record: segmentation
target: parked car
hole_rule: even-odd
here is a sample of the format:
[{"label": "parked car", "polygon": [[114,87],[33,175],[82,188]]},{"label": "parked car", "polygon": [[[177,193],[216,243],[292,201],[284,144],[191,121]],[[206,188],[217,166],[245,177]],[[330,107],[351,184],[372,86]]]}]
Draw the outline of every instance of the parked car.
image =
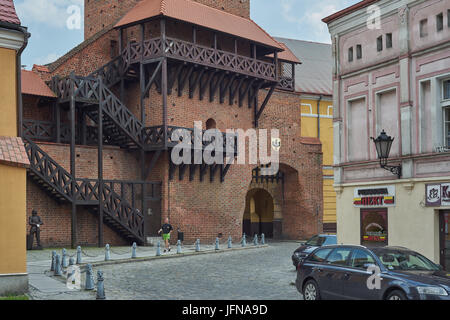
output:
[{"label": "parked car", "polygon": [[317,248],[306,258],[300,262],[297,268],[296,288],[302,294],[305,300],[334,299],[391,300],[450,300],[450,272],[444,271],[442,267],[434,263],[422,255],[409,249],[401,247],[386,247],[368,248],[363,246],[336,245]]},{"label": "parked car", "polygon": [[292,261],[294,266],[297,267],[298,263],[307,256],[313,251],[319,247],[326,245],[333,245],[337,244],[337,240],[336,235],[328,234],[319,234],[321,235],[316,235],[312,237],[308,240],[301,246],[295,250],[292,256]]}]

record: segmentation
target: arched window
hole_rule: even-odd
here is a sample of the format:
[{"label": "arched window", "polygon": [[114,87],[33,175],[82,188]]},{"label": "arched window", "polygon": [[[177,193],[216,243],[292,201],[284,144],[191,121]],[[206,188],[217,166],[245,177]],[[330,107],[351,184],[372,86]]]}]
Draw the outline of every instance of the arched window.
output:
[{"label": "arched window", "polygon": [[206,130],[212,129],[216,129],[216,123],[214,119],[211,118],[207,120],[206,123]]}]

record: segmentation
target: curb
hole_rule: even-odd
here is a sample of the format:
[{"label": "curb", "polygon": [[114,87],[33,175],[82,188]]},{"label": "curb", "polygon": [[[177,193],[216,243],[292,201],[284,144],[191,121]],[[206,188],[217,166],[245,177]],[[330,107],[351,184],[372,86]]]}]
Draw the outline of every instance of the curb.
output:
[{"label": "curb", "polygon": [[213,250],[206,250],[198,252],[188,252],[179,254],[163,255],[159,256],[141,257],[115,260],[94,262],[85,263],[81,263],[80,266],[84,266],[90,263],[94,267],[110,265],[129,263],[138,262],[143,262],[161,259],[181,258],[182,257],[197,255],[210,254],[217,254],[235,251],[248,250],[253,249],[266,248],[270,245],[266,244],[264,245],[253,246],[243,247],[238,247],[229,249]]}]

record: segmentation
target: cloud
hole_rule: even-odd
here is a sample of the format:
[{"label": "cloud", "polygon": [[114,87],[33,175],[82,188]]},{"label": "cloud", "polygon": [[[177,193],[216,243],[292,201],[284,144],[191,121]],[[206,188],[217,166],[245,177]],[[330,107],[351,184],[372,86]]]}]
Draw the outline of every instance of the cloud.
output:
[{"label": "cloud", "polygon": [[36,23],[53,27],[64,28],[70,15],[67,11],[69,7],[74,5],[79,6],[82,12],[84,5],[84,0],[23,0],[16,3],[16,10],[21,20],[24,25],[29,25]]},{"label": "cloud", "polygon": [[43,57],[36,58],[33,63],[39,65],[45,65],[52,62],[56,61],[61,55],[55,53],[51,53]]}]

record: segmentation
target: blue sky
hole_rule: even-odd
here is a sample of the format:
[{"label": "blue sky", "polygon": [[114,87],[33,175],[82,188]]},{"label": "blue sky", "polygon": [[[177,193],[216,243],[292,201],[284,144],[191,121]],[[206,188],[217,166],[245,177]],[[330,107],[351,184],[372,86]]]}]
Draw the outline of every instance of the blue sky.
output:
[{"label": "blue sky", "polygon": [[[16,9],[23,25],[27,27],[32,36],[22,58],[22,63],[28,70],[35,64],[44,64],[52,62],[83,41],[83,8],[84,0],[15,0]],[[312,41],[329,43],[330,39],[326,25],[320,19],[359,1],[357,0],[251,0],[251,18],[270,34],[275,36]],[[80,28],[77,28],[77,7],[81,14]],[[67,24],[68,20],[72,23],[70,29]]]}]

